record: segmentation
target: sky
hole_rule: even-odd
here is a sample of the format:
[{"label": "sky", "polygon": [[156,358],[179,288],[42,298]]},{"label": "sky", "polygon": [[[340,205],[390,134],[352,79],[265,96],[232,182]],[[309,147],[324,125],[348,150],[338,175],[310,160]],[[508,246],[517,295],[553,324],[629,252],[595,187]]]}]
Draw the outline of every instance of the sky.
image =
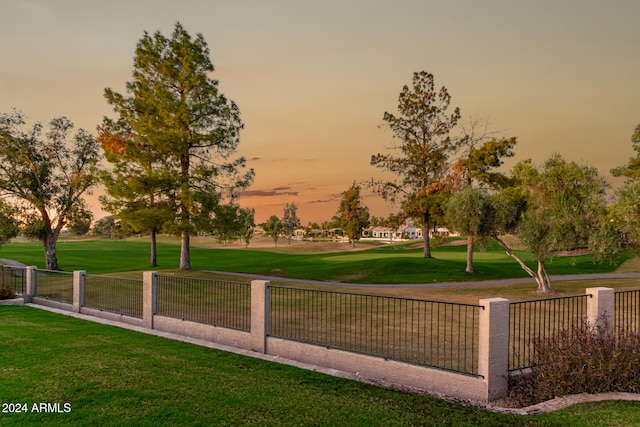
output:
[{"label": "sky", "polygon": [[[640,1],[634,0],[451,0],[447,1],[411,0],[378,1],[370,0],[226,0],[125,0],[96,1],[76,0],[0,0],[0,113],[18,109],[34,122],[46,123],[54,117],[66,116],[78,126],[93,132],[104,117],[116,117],[104,98],[105,87],[123,93],[131,76],[135,46],[145,32],[161,32],[169,38],[177,21],[193,36],[200,32],[208,43],[221,93],[238,104],[244,125],[238,152],[257,173],[252,186],[239,200],[242,206],[255,208],[257,223],[275,214],[281,217],[285,203],[296,202],[302,223],[329,221],[337,211],[341,194],[354,183],[380,177],[380,171],[369,164],[371,155],[385,151],[394,142],[382,119],[385,111],[395,113],[402,85],[410,85],[414,71],[432,72],[437,87],[446,86],[452,97],[451,107],[461,107],[463,125],[478,118],[499,136],[517,137],[516,156],[505,164],[505,172],[514,162],[530,158],[538,164],[556,152],[568,159],[595,166],[608,178],[610,168],[626,163],[633,153],[630,138],[640,119]],[[384,216],[399,209],[366,192],[363,199],[373,215]],[[105,215],[96,200],[99,188],[90,199],[97,219]]]}]

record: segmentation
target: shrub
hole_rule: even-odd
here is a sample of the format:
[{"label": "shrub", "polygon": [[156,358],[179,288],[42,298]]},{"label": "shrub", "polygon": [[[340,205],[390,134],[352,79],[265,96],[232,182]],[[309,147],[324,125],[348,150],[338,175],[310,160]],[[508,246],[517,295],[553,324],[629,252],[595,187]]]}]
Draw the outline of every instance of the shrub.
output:
[{"label": "shrub", "polygon": [[602,324],[597,326],[585,322],[559,332],[555,337],[537,340],[534,344],[533,367],[530,372],[509,376],[509,396],[506,402],[511,406],[526,406],[568,394],[612,392],[640,392],[640,335],[631,332],[626,328],[611,328],[607,320],[603,319]]},{"label": "shrub", "polygon": [[14,290],[9,286],[5,285],[0,287],[0,300],[6,299],[10,299],[15,298],[16,295]]}]

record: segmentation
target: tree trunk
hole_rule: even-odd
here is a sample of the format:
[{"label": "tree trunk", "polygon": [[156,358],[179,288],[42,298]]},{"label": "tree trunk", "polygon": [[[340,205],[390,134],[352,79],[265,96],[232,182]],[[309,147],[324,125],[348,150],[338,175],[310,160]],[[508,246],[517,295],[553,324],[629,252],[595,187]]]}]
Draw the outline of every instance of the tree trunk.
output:
[{"label": "tree trunk", "polygon": [[508,256],[509,256],[518,262],[523,269],[533,278],[534,278],[538,286],[537,292],[545,294],[549,294],[553,293],[551,286],[549,277],[543,260],[538,260],[538,271],[536,272],[530,268],[516,255],[515,255],[508,246],[495,234],[491,236],[505,249]]},{"label": "tree trunk", "polygon": [[424,245],[423,254],[424,258],[432,258],[431,254],[430,245],[430,239],[429,235],[430,231],[430,217],[428,213],[425,213],[424,216],[423,233],[424,241]]},{"label": "tree trunk", "polygon": [[181,245],[180,264],[179,268],[183,270],[191,270],[190,255],[190,236],[187,231],[183,231],[181,235]]},{"label": "tree trunk", "polygon": [[466,272],[468,273],[472,273],[474,272],[473,263],[473,254],[474,236],[471,234],[468,235],[467,247],[466,268]]},{"label": "tree trunk", "polygon": [[57,236],[53,233],[46,233],[42,241],[44,249],[45,255],[45,268],[48,270],[60,270],[57,259],[56,250]]},{"label": "tree trunk", "polygon": [[156,232],[155,228],[151,230],[151,240],[150,261],[150,266],[154,267],[157,266],[157,255],[156,236]]},{"label": "tree trunk", "polygon": [[537,293],[548,294],[554,293],[550,284],[550,280],[547,272],[546,267],[544,260],[538,260],[538,267],[536,281],[538,285]]}]

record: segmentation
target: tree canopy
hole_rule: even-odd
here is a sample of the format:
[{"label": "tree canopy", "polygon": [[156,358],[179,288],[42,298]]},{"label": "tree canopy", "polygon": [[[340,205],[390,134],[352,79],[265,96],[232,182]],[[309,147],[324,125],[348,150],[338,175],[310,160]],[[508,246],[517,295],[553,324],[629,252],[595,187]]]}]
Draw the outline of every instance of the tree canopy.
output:
[{"label": "tree canopy", "polygon": [[281,233],[283,232],[283,227],[282,222],[276,215],[272,215],[266,222],[262,224],[265,234],[271,237],[274,241],[274,246],[277,246],[277,242]]},{"label": "tree canopy", "polygon": [[455,108],[452,113],[448,113],[451,97],[445,86],[436,92],[433,74],[422,71],[413,74],[412,86],[404,86],[398,98],[397,115],[388,112],[384,113],[383,120],[391,131],[397,144],[391,147],[392,153],[379,153],[371,156],[371,165],[386,170],[398,176],[395,180],[386,182],[382,181],[371,183],[371,187],[386,200],[400,200],[404,211],[408,216],[420,219],[423,223],[424,247],[424,257],[431,257],[429,241],[429,234],[434,213],[442,212],[443,193],[448,192],[446,180],[451,164],[451,157],[459,147],[459,140],[449,135],[460,119],[460,108]]},{"label": "tree canopy", "polygon": [[338,209],[337,216],[340,222],[340,228],[345,231],[352,245],[355,246],[355,242],[359,239],[362,233],[363,229],[369,225],[369,209],[363,205],[360,193],[361,189],[360,186],[354,183],[351,187],[342,193],[342,198]]},{"label": "tree canopy", "polygon": [[286,203],[286,204],[283,210],[283,217],[281,221],[282,225],[282,231],[288,239],[288,243],[290,244],[292,236],[294,235],[296,229],[301,226],[301,222],[297,214],[297,207],[294,201],[291,203]]},{"label": "tree canopy", "polygon": [[[594,167],[567,161],[559,154],[554,154],[540,167],[535,167],[531,161],[520,162],[514,168],[514,176],[517,187],[503,190],[501,197],[493,200],[493,211],[487,217],[490,222],[491,234],[538,284],[538,291],[542,293],[552,292],[551,284],[546,268],[546,261],[551,258],[559,251],[586,248],[593,242],[592,236],[597,229],[606,213],[606,195],[607,183]],[[536,271],[528,267],[508,246],[499,235],[504,232],[513,232],[531,253],[538,266]]]},{"label": "tree canopy", "polygon": [[71,215],[80,216],[88,212],[82,197],[98,182],[97,166],[100,156],[98,143],[86,130],[80,129],[73,134],[74,124],[65,117],[55,118],[50,121],[47,132],[43,134],[43,126],[37,123],[27,130],[25,117],[21,112],[14,111],[8,114],[0,114],[0,194],[20,211],[19,215],[25,223],[25,232],[39,239],[43,243],[46,269],[59,270],[56,252],[56,246],[59,235]]},{"label": "tree canopy", "polygon": [[146,32],[136,47],[133,70],[133,80],[127,83],[125,96],[107,88],[104,95],[119,116],[118,120],[127,125],[115,127],[119,138],[127,142],[110,151],[127,151],[139,144],[145,159],[159,159],[153,169],[159,168],[159,174],[166,179],[163,194],[168,194],[173,204],[174,214],[171,223],[165,223],[166,230],[181,234],[180,269],[190,269],[190,237],[203,224],[210,223],[214,210],[223,199],[232,200],[253,181],[254,170],[245,170],[246,162],[244,157],[231,158],[238,148],[240,131],[243,127],[237,105],[225,97],[218,89],[218,82],[209,76],[214,70],[207,44],[201,34],[191,37],[181,24],[177,23],[170,39],[158,32],[151,35]]}]

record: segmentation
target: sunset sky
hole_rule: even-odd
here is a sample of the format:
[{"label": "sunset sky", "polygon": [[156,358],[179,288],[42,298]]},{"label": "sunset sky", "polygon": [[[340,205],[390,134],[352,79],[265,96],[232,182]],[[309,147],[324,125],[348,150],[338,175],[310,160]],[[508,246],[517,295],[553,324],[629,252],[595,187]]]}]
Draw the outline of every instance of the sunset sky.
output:
[{"label": "sunset sky", "polygon": [[[379,171],[369,164],[371,155],[384,150],[392,141],[390,133],[381,128],[384,111],[395,112],[399,92],[404,84],[410,84],[413,72],[424,70],[434,74],[437,86],[446,85],[452,96],[452,106],[461,107],[464,124],[474,117],[487,120],[498,135],[518,137],[515,161],[530,158],[539,163],[555,152],[599,168],[608,177],[610,168],[625,163],[633,153],[629,137],[640,120],[640,0],[441,1],[301,0],[158,1],[0,0],[0,113],[15,108],[24,112],[30,120],[43,122],[64,115],[93,133],[104,116],[116,117],[102,96],[107,87],[123,93],[126,81],[130,80],[135,46],[145,30],[169,35],[178,20],[190,34],[202,33],[209,46],[221,92],[238,104],[244,124],[239,151],[257,173],[254,184],[241,200],[241,205],[256,208],[256,221],[263,222],[273,213],[281,217],[284,203],[296,202],[303,223],[328,221],[337,210],[341,192],[355,182],[379,176]],[[372,195],[365,195],[365,203],[377,217],[396,210]],[[96,209],[96,218],[106,214]]]}]

